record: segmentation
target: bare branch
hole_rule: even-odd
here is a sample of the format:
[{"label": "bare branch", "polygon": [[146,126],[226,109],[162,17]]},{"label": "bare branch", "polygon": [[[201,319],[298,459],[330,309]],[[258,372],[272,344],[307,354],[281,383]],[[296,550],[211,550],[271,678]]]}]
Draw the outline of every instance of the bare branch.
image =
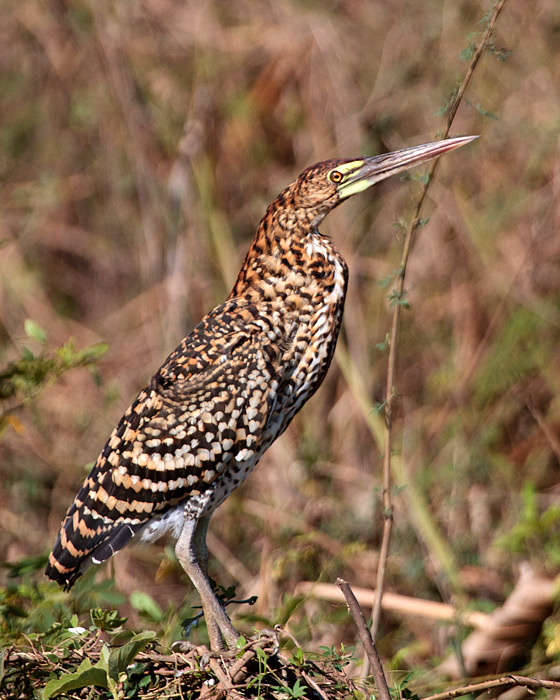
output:
[{"label": "bare branch", "polygon": [[493,688],[516,686],[531,688],[556,689],[560,689],[560,682],[513,675],[508,675],[499,678],[471,684],[426,697],[424,700],[446,700]]},{"label": "bare branch", "polygon": [[344,595],[350,613],[355,621],[361,641],[370,663],[372,672],[379,696],[380,700],[391,700],[391,697],[383,669],[375,644],[367,626],[366,620],[358,603],[349,585],[345,580],[338,578],[335,582]]}]

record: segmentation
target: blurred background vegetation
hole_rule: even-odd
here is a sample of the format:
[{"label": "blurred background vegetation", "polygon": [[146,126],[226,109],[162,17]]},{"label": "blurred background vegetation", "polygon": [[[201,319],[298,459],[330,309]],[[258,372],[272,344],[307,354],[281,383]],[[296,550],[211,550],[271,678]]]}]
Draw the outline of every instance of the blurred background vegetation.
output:
[{"label": "blurred background vegetation", "polygon": [[[181,0],[4,0],[0,60],[0,374],[5,367],[0,450],[0,558],[9,564],[43,557],[53,544],[61,520],[85,474],[129,402],[188,330],[227,294],[266,204],[308,164],[328,158],[373,154],[433,140],[445,122],[445,106],[466,69],[471,47],[483,31],[488,0],[207,1]],[[482,134],[480,141],[441,160],[410,261],[397,371],[398,411],[395,424],[400,467],[395,475],[395,524],[386,584],[390,591],[488,610],[505,599],[526,560],[540,573],[555,577],[560,565],[560,310],[560,6],[557,0],[509,1],[458,114],[452,134]],[[407,183],[391,180],[337,209],[322,225],[349,262],[351,274],[341,345],[324,386],[265,457],[253,476],[214,516],[209,539],[213,573],[223,585],[238,584],[238,596],[259,595],[253,614],[274,620],[284,615],[299,581],[332,581],[341,574],[356,586],[374,587],[382,520],[380,501],[380,450],[370,431],[377,402],[383,400],[394,275],[419,173]],[[173,611],[197,601],[171,554],[161,546],[126,549],[96,574],[99,581],[114,575],[123,610],[139,625],[168,616],[170,633],[178,630]],[[447,627],[385,613],[380,628],[380,651],[401,669],[430,664],[449,649]],[[307,599],[289,622],[307,647],[353,642],[355,634],[344,607]],[[41,358],[44,373],[13,384],[14,364]],[[39,570],[30,579],[45,586]]]}]

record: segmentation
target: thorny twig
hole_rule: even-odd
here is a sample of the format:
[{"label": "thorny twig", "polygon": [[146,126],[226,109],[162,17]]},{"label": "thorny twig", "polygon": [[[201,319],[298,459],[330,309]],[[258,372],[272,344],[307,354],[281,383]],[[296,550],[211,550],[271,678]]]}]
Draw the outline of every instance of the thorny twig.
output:
[{"label": "thorny twig", "polygon": [[[398,301],[403,298],[406,271],[413,235],[420,222],[420,212],[439,160],[437,159],[430,164],[427,177],[420,191],[414,213],[405,236],[394,297],[397,301],[394,308],[390,337],[385,402],[385,417],[383,463],[383,508],[384,526],[376,582],[377,597],[372,612],[371,630],[374,640],[379,624],[386,567],[390,544],[393,520],[393,505],[391,495],[392,414],[395,394],[394,384],[401,305]],[[485,31],[472,57],[466,73],[449,108],[445,130],[441,138],[447,138],[456,113],[484,49],[487,45],[506,0],[498,0],[493,8]],[[369,669],[368,656],[364,656],[364,671],[367,676]]]}]

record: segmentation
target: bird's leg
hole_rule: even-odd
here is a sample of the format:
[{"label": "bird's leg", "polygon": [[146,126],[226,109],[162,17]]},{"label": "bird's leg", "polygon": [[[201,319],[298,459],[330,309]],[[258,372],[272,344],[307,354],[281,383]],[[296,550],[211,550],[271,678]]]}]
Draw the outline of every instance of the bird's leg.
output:
[{"label": "bird's leg", "polygon": [[[224,650],[222,635],[229,648],[235,648],[238,636],[222,605],[214,593],[206,572],[207,566],[206,534],[209,518],[203,518],[199,520],[186,520],[177,542],[175,550],[179,561],[199,593],[201,600],[207,625],[211,650]],[[199,555],[203,561],[198,560]]]},{"label": "bird's leg", "polygon": [[[200,518],[196,523],[192,539],[192,543],[194,554],[202,572],[208,581],[210,581],[208,573],[208,552],[206,544],[206,537],[210,519],[210,515]],[[224,649],[223,641],[217,620],[212,616],[211,611],[207,609],[202,601],[209,638],[211,641],[211,648],[215,649],[213,639],[218,644],[217,648]]]}]

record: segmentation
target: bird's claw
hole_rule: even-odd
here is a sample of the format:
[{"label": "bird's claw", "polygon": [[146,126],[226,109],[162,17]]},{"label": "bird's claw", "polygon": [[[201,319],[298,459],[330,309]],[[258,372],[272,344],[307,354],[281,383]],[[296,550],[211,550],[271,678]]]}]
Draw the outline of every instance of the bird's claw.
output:
[{"label": "bird's claw", "polygon": [[196,647],[196,645],[189,641],[183,640],[177,640],[171,644],[171,650],[176,653],[181,653],[188,654],[192,652]]},{"label": "bird's claw", "polygon": [[211,658],[219,657],[220,653],[211,651],[204,645],[197,645],[192,642],[185,640],[177,640],[171,644],[171,650],[175,653],[179,653],[196,658],[202,670],[209,664]]},{"label": "bird's claw", "polygon": [[280,642],[276,628],[273,629],[265,628],[259,631],[247,640],[246,649],[257,647],[268,651],[270,656],[276,656],[280,648]]}]

